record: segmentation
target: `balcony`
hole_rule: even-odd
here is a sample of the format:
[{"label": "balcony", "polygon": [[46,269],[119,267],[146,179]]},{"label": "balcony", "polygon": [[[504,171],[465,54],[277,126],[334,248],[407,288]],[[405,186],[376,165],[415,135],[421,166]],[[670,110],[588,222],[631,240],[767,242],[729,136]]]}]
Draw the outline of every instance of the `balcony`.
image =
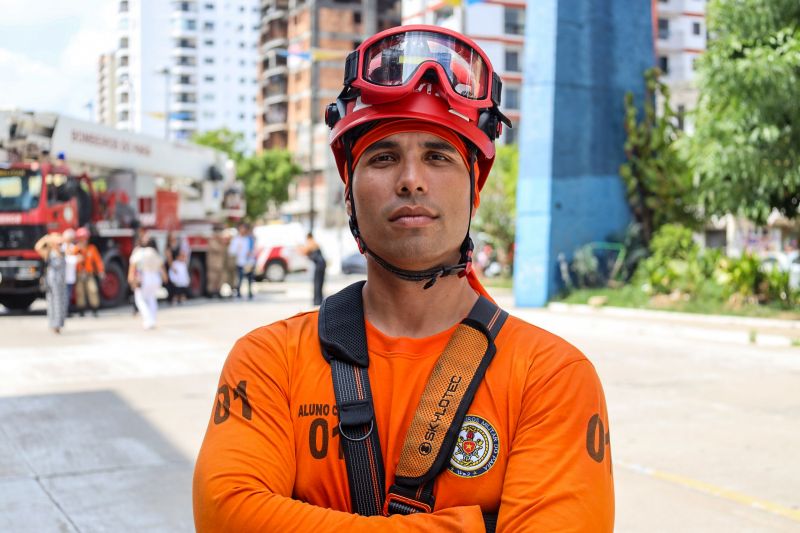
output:
[{"label": "balcony", "polygon": [[669,17],[679,17],[686,13],[699,14],[704,14],[706,10],[706,0],[659,0],[656,4],[656,9],[658,16]]}]

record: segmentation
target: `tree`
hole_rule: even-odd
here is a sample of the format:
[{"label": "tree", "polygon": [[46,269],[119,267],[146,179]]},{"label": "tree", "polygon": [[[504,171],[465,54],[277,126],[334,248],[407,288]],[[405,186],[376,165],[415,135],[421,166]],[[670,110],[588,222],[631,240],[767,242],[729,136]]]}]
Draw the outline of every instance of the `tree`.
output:
[{"label": "tree", "polygon": [[516,208],[516,192],[519,163],[519,151],[516,145],[497,146],[496,156],[492,171],[485,184],[480,196],[481,202],[474,221],[474,226],[477,231],[484,232],[495,240],[495,246],[506,252],[510,251],[515,238]]},{"label": "tree", "polygon": [[224,128],[193,135],[192,139],[194,143],[210,147],[225,152],[236,164],[237,178],[244,183],[244,187],[248,219],[254,220],[260,217],[271,207],[277,208],[288,199],[288,187],[294,178],[301,173],[301,169],[293,162],[290,152],[279,150],[269,150],[253,155],[246,155],[243,151],[244,138],[243,134]]},{"label": "tree", "polygon": [[[665,224],[676,223],[691,226],[696,224],[695,206],[696,201],[691,174],[684,159],[678,150],[676,143],[683,133],[679,126],[678,117],[671,108],[669,88],[659,80],[660,70],[653,68],[644,73],[646,91],[641,121],[640,114],[632,93],[625,94],[625,127],[627,138],[624,147],[627,160],[620,168],[620,173],[626,185],[628,201],[635,219],[640,226],[643,240],[648,243],[658,228]],[[661,113],[656,110],[656,99],[661,102]]]},{"label": "tree", "polygon": [[269,150],[244,159],[237,165],[237,174],[239,178],[245,185],[245,194],[247,202],[247,217],[254,221],[266,212],[270,206],[277,208],[284,202],[288,200],[288,188],[293,179],[302,172],[301,168],[293,162],[291,155],[288,151],[278,150]]},{"label": "tree", "polygon": [[710,36],[708,51],[698,59],[698,83],[700,95],[696,117],[696,131],[687,146],[690,162],[698,173],[702,205],[709,214],[736,213],[763,224],[774,208],[789,218],[797,218],[800,200],[800,60],[800,3],[796,0],[714,0],[709,4],[707,17]]},{"label": "tree", "polygon": [[227,128],[207,131],[202,133],[196,133],[192,135],[191,141],[196,144],[207,146],[226,153],[232,160],[238,164],[244,157],[244,135],[239,132],[234,132]]}]

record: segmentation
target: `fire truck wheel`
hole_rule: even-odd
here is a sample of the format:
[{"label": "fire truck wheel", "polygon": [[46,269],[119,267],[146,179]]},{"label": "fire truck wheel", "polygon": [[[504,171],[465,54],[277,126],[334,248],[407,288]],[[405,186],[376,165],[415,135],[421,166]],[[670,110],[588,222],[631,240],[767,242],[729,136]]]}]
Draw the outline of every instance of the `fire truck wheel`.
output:
[{"label": "fire truck wheel", "polygon": [[201,297],[205,294],[206,280],[206,276],[204,258],[196,255],[192,255],[189,265],[190,284],[189,288],[190,298],[197,298]]},{"label": "fire truck wheel", "polygon": [[272,260],[267,263],[265,270],[265,278],[270,282],[283,282],[287,274],[287,269],[286,264],[279,260]]},{"label": "fire truck wheel", "polygon": [[122,266],[118,260],[110,260],[105,266],[105,277],[100,281],[99,290],[101,298],[101,303],[103,307],[115,307],[121,305],[126,301],[128,293],[128,287]]},{"label": "fire truck wheel", "polygon": [[38,296],[32,295],[22,294],[24,295],[5,295],[0,299],[0,303],[8,309],[11,310],[23,311],[28,309]]}]

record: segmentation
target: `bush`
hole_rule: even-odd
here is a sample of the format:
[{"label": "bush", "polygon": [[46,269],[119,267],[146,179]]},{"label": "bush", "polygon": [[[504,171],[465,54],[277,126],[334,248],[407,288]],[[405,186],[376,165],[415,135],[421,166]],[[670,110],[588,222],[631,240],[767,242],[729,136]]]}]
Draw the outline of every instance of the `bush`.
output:
[{"label": "bush", "polygon": [[640,263],[635,276],[636,282],[643,286],[647,292],[658,294],[668,294],[678,291],[692,294],[696,292],[698,287],[704,281],[703,272],[708,268],[698,261],[700,253],[698,245],[693,241],[691,230],[678,225],[668,224],[661,227],[654,235],[650,245],[651,256]]}]

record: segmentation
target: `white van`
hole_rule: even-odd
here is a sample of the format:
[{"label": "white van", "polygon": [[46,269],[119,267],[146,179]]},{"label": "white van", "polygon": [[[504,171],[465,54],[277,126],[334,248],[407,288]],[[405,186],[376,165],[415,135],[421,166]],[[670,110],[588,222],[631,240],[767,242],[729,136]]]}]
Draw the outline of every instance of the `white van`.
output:
[{"label": "white van", "polygon": [[308,270],[310,266],[310,261],[302,252],[307,232],[303,225],[297,222],[260,225],[253,228],[253,235],[255,240],[256,258],[254,273],[255,279],[259,281],[265,279],[271,282],[283,281],[288,273],[301,272]]}]

